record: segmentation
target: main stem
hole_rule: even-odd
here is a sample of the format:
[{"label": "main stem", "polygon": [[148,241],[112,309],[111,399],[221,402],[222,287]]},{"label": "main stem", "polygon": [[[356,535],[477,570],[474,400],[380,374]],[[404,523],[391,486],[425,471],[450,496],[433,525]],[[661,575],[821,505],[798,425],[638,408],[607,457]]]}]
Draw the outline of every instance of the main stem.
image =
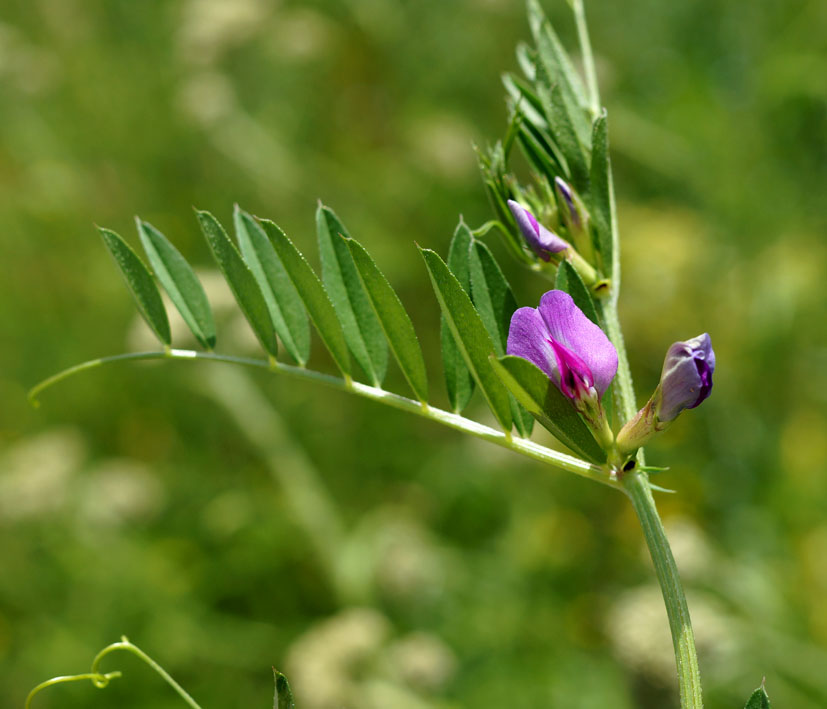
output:
[{"label": "main stem", "polygon": [[[703,709],[701,684],[694,638],[687,602],[674,558],[653,498],[647,474],[639,468],[645,463],[642,449],[637,455],[638,468],[622,477],[622,488],[630,498],[640,522],[662,592],[668,616],[675,654],[682,709]],[[610,277],[611,289],[609,297],[598,302],[601,317],[608,336],[616,348],[618,356],[618,368],[613,388],[617,424],[621,425],[633,417],[637,410],[631,373],[617,310],[620,282],[620,249],[618,224],[612,174],[609,170],[609,196],[613,254]],[[596,73],[585,14],[583,0],[570,0],[577,27],[589,93],[590,110],[595,117],[599,113],[600,99]]]},{"label": "main stem", "polygon": [[[643,450],[637,453],[638,469],[622,477],[622,487],[631,500],[640,522],[662,592],[668,616],[675,654],[682,709],[702,709],[703,705],[700,677],[694,639],[687,602],[674,558],[653,498],[647,474],[640,469],[644,462]],[[612,282],[613,291],[609,299],[600,303],[601,314],[607,333],[618,353],[618,368],[614,387],[616,416],[621,424],[633,417],[637,409],[630,369],[618,317],[617,300],[619,281],[618,247],[614,200],[612,199],[612,226],[615,238],[615,260]]]},{"label": "main stem", "polygon": [[673,641],[679,683],[681,706],[686,709],[701,709],[703,705],[699,670],[694,638],[688,607],[675,561],[655,504],[646,473],[637,472],[624,477],[623,488],[630,498],[639,519],[663,594]]},{"label": "main stem", "polygon": [[[701,684],[693,631],[685,595],[674,558],[653,498],[647,474],[639,468],[645,463],[642,449],[637,455],[638,469],[624,476],[621,485],[629,497],[637,514],[655,569],[666,607],[674,648],[682,709],[703,709]],[[619,320],[617,306],[620,281],[619,244],[613,187],[610,174],[611,217],[614,247],[614,261],[612,271],[612,291],[610,298],[600,303],[601,314],[607,333],[618,353],[618,368],[614,388],[616,413],[619,425],[632,418],[637,410],[630,368]]]}]

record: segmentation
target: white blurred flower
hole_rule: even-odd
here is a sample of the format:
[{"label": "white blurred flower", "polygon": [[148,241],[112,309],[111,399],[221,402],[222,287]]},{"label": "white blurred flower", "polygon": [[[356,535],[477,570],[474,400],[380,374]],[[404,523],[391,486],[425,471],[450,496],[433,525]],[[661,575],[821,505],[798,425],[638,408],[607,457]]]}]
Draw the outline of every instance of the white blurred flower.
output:
[{"label": "white blurred flower", "polygon": [[288,651],[286,673],[300,698],[300,705],[306,709],[339,709],[350,705],[345,703],[355,692],[358,683],[354,674],[358,666],[374,656],[384,644],[390,630],[390,625],[386,618],[375,610],[364,608],[350,608],[313,626],[295,641]]},{"label": "white blurred flower", "polygon": [[237,109],[236,92],[228,77],[216,71],[200,71],[189,76],[178,89],[177,102],[178,107],[184,115],[192,119],[202,127],[207,128],[232,115]]},{"label": "white blurred flower", "polygon": [[404,636],[389,647],[387,656],[393,670],[405,683],[414,688],[430,692],[441,689],[455,674],[457,667],[457,660],[451,649],[435,635],[421,632],[417,632]]},{"label": "white blurred flower", "polygon": [[189,0],[184,5],[180,24],[179,37],[180,50],[184,60],[194,64],[206,65],[216,61],[225,50],[244,43],[259,30],[262,24],[273,11],[276,2],[261,0]]},{"label": "white blurred flower", "polygon": [[685,581],[689,582],[707,577],[712,573],[716,562],[715,551],[708,542],[702,530],[689,518],[680,517],[669,519],[665,524],[666,530],[674,556],[680,572]]},{"label": "white blurred flower", "polygon": [[0,455],[0,520],[15,521],[52,514],[63,506],[69,494],[75,474],[85,458],[86,451],[82,436],[75,429],[58,429],[24,439]]},{"label": "white blurred flower", "polygon": [[164,490],[159,480],[148,466],[136,461],[127,459],[110,459],[102,462],[85,477],[84,484],[85,490],[81,500],[81,510],[86,519],[94,523],[113,526],[126,522],[153,517],[160,509],[164,500]]}]

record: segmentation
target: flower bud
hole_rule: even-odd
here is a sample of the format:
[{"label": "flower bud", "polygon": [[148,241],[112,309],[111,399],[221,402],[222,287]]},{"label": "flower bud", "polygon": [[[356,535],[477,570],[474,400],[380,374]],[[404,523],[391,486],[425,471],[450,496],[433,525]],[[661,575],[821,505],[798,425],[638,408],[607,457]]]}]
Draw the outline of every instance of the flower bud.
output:
[{"label": "flower bud", "polygon": [[540,224],[531,212],[513,200],[508,200],[507,204],[516,222],[525,241],[538,256],[545,261],[549,261],[552,254],[560,253],[569,248],[569,244],[561,238]]},{"label": "flower bud", "polygon": [[573,189],[559,177],[555,177],[555,192],[562,221],[568,231],[570,237],[580,254],[589,262],[594,262],[594,254],[590,230],[590,216],[585,206]]},{"label": "flower bud", "polygon": [[556,234],[539,223],[533,213],[514,200],[508,200],[507,203],[524,239],[533,252],[542,260],[556,266],[564,259],[568,260],[578,273],[586,285],[591,285],[595,283],[597,276],[596,272],[592,265],[583,259],[575,249],[571,248],[570,244]]},{"label": "flower bud", "polygon": [[617,448],[623,454],[629,454],[646,443],[655,433],[665,430],[684,409],[696,407],[710,395],[712,387],[712,377],[715,367],[715,356],[709,335],[705,333],[688,341],[675,343],[667,350],[659,385],[646,405],[622,428],[617,437]]},{"label": "flower bud", "polygon": [[665,359],[655,405],[655,415],[659,422],[672,422],[684,408],[695,408],[710,395],[712,387],[712,377],[715,366],[715,356],[709,335],[705,333],[685,342],[674,343],[669,349]]}]

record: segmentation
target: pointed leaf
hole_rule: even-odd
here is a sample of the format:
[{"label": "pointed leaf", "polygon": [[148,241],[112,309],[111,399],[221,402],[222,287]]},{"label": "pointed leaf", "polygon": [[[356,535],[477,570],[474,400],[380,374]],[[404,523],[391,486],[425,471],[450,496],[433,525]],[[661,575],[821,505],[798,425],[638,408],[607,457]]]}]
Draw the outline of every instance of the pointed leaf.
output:
[{"label": "pointed leaf", "polygon": [[[449,403],[452,411],[460,414],[467,405],[474,391],[474,380],[464,361],[445,317],[441,314],[441,338],[443,366]],[[471,285],[469,267],[469,250],[473,241],[473,236],[465,223],[461,220],[454,233],[449,249],[447,265],[465,291],[471,294]]]},{"label": "pointed leaf", "polygon": [[521,42],[517,45],[516,52],[517,59],[520,67],[528,81],[533,82],[535,78],[536,66],[536,51],[526,43]]},{"label": "pointed leaf", "polygon": [[114,231],[98,227],[105,244],[124,278],[141,315],[163,344],[169,346],[171,342],[171,334],[167,316],[160,293],[148,269],[130,246]]},{"label": "pointed leaf", "polygon": [[[589,172],[586,157],[589,150],[588,142],[579,136],[565,102],[559,85],[553,85],[549,88],[538,84],[537,93],[545,108],[546,115],[556,144],[566,161],[568,167],[570,180],[576,189],[581,192],[586,192],[588,188]],[[541,67],[537,73],[543,75]]]},{"label": "pointed leaf", "polygon": [[510,286],[490,250],[484,243],[475,240],[469,246],[469,266],[472,300],[482,320],[494,343],[495,352],[499,357],[505,354],[508,332],[511,316],[517,308],[517,303]]},{"label": "pointed leaf", "polygon": [[600,464],[606,462],[606,454],[600,447],[587,427],[568,400],[542,371],[531,362],[519,357],[508,355],[497,360],[492,357],[492,365],[517,400],[548,430],[561,442],[577,454],[589,461]]},{"label": "pointed leaf", "polygon": [[544,115],[544,108],[542,103],[533,88],[517,77],[510,74],[505,74],[502,79],[503,83],[514,103],[516,108],[530,123],[548,131],[548,124]]},{"label": "pointed leaf", "polygon": [[555,176],[568,174],[564,166],[566,162],[558,146],[553,141],[546,144],[538,130],[531,124],[526,121],[521,127],[517,137],[521,148],[533,168],[540,174],[546,176],[549,181],[553,181]]},{"label": "pointed leaf", "polygon": [[218,220],[209,212],[197,210],[199,223],[217,263],[233,293],[243,313],[266,352],[273,357],[277,356],[278,347],[274,329],[264,298],[252,273],[245,263]]},{"label": "pointed leaf", "polygon": [[286,676],[273,668],[275,684],[275,690],[274,705],[273,709],[295,709],[295,705],[293,695],[288,682]]},{"label": "pointed leaf", "polygon": [[352,355],[367,375],[374,386],[380,387],[387,371],[388,347],[382,329],[363,287],[347,244],[339,235],[349,238],[348,232],[333,210],[320,203],[316,213],[316,224],[322,271],[322,280],[341,323],[345,339]]},{"label": "pointed leaf", "polygon": [[351,373],[349,356],[342,329],[332,304],[321,282],[304,257],[280,228],[273,221],[259,219],[259,222],[272,243],[281,262],[298,292],[314,324],[337,366],[344,375],[349,377]]},{"label": "pointed leaf", "polygon": [[[529,0],[528,9],[530,26],[537,48],[534,64],[535,76],[533,80],[537,81],[541,69],[545,73],[547,82],[560,85],[566,103],[578,124],[578,130],[584,135],[583,131],[589,130],[585,112],[588,102],[582,81],[574,69],[569,57],[537,0]],[[527,77],[531,78],[530,74],[526,73]]]},{"label": "pointed leaf", "polygon": [[493,413],[505,431],[510,431],[512,423],[512,415],[507,391],[493,370],[489,358],[495,351],[494,344],[480,317],[467,294],[439,256],[431,250],[420,249],[428,270],[437,298],[461,353],[468,367],[485,397]]},{"label": "pointed leaf", "polygon": [[605,108],[594,122],[592,134],[592,151],[590,171],[590,191],[591,213],[596,232],[597,249],[601,260],[604,276],[613,277],[613,243],[611,227],[611,167],[609,153],[607,115]]},{"label": "pointed leaf", "polygon": [[[517,303],[510,286],[491,252],[483,242],[473,241],[469,246],[469,265],[472,301],[494,343],[495,352],[497,356],[505,355],[511,316],[517,308]],[[533,427],[534,419],[512,396],[511,401],[512,415],[515,426],[522,437],[529,436]]]},{"label": "pointed leaf", "polygon": [[769,698],[762,683],[762,686],[758,688],[754,691],[745,705],[744,709],[771,709]]},{"label": "pointed leaf", "polygon": [[212,312],[203,287],[189,264],[177,249],[162,233],[150,224],[135,217],[140,239],[155,274],[196,339],[205,349],[213,349],[216,343],[216,328]]},{"label": "pointed leaf", "polygon": [[527,438],[531,435],[535,420],[531,413],[522,406],[509,391],[509,398],[512,414],[513,423],[520,437]]},{"label": "pointed leaf", "polygon": [[576,270],[568,261],[562,261],[558,267],[555,284],[556,289],[562,290],[571,295],[576,306],[593,322],[599,326],[600,325],[593,298]]},{"label": "pointed leaf", "polygon": [[421,402],[426,403],[428,399],[428,386],[426,368],[420,345],[412,323],[397,295],[366,250],[356,240],[342,238],[349,249],[360,278],[392,351],[403,373],[415,395]]},{"label": "pointed leaf", "polygon": [[242,210],[236,205],[234,216],[235,229],[242,256],[257,282],[267,305],[269,313],[277,334],[290,356],[301,366],[305,366],[310,356],[310,330],[306,312],[300,296],[276,253],[272,244],[262,229],[252,216]]}]

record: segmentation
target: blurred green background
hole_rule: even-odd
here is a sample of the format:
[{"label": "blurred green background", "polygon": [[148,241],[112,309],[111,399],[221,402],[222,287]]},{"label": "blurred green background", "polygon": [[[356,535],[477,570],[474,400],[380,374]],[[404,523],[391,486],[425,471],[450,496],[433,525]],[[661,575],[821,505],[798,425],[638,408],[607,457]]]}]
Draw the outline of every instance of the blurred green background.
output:
[{"label": "blurred green background", "polygon": [[[247,352],[252,338],[215,274],[192,213],[193,204],[229,220],[233,203],[279,222],[317,266],[312,216],[318,197],[333,207],[397,287],[425,346],[435,401],[444,402],[438,351],[438,309],[413,241],[444,252],[460,212],[474,226],[490,218],[470,146],[499,137],[506,121],[499,73],[516,67],[512,48],[528,35],[522,4],[508,0],[316,0],[303,2],[252,0],[4,0],[0,16],[0,704],[19,708],[31,686],[53,675],[86,671],[94,652],[124,633],[164,664],[205,707],[269,707],[272,663],[290,674],[302,709],[674,707],[676,694],[665,614],[630,506],[618,494],[398,412],[304,383],[204,364],[127,365],[84,374],[45,394],[39,411],[25,401],[27,388],[58,369],[89,358],[144,346],[148,336],[92,224],[111,226],[135,243],[135,212],[165,232],[202,271],[220,320],[219,351]],[[827,706],[827,344],[824,330],[827,209],[827,5],[819,0],[751,3],[593,0],[587,7],[610,124],[623,246],[622,316],[641,403],[657,382],[664,350],[674,341],[710,331],[718,357],[715,394],[651,447],[650,462],[672,466],[658,481],[679,493],[658,497],[690,595],[709,707],[740,707],[763,676],[776,707]],[[183,704],[132,656],[105,662],[127,674],[102,692],[85,683],[44,691],[36,707],[177,707]],[[534,304],[543,289],[494,245],[524,304]],[[574,37],[564,1],[544,3],[566,41]],[[313,366],[331,368],[317,340]],[[478,394],[470,413],[488,419]],[[175,342],[189,346],[184,327],[176,328]],[[395,369],[388,386],[405,390]]]}]

